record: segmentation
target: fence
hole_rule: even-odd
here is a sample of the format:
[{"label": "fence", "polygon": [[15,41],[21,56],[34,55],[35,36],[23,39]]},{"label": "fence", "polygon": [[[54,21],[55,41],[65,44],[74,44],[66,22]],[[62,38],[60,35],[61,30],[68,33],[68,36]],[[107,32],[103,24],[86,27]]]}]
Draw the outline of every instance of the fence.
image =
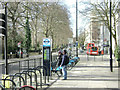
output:
[{"label": "fence", "polygon": [[[8,63],[8,74],[12,74],[19,73],[25,70],[27,70],[31,68],[35,68],[35,67],[43,65],[42,64],[42,58],[33,58],[35,59],[30,59],[20,60]],[[5,66],[6,65],[2,64],[0,66],[0,79],[2,79],[2,74],[5,74]],[[56,60],[57,59],[57,55],[53,55],[55,56],[52,56],[52,61]]]},{"label": "fence", "polygon": [[[50,82],[52,83],[50,84],[49,80],[50,80],[49,76],[49,71],[47,70],[49,70],[46,66],[42,66],[42,58],[33,58],[35,59],[30,59],[12,62],[8,64],[8,73],[10,74],[3,79],[0,78],[0,81],[3,81],[3,83],[0,82],[0,88],[5,89],[3,88],[15,89],[19,89],[24,88],[22,89],[29,87],[27,88],[31,88],[32,85],[34,89],[33,90],[36,88],[36,90],[39,88],[45,88],[41,86],[49,86],[50,85],[54,82]],[[56,65],[57,61],[57,55],[53,55],[55,56],[52,56],[52,61],[51,66],[52,64],[51,72],[56,74],[58,78],[60,77],[59,72],[60,72],[60,68],[59,67],[55,68],[52,66]],[[79,58],[80,57],[76,57],[72,58],[69,62],[69,67],[67,69],[69,70],[78,62]],[[4,74],[4,69],[5,67],[3,63],[1,66],[0,64],[1,70],[0,75]],[[52,77],[53,73],[51,76],[51,78],[53,81]],[[8,84],[9,81],[12,84]],[[46,74],[47,72],[48,74]],[[55,79],[55,76],[54,77]]]}]

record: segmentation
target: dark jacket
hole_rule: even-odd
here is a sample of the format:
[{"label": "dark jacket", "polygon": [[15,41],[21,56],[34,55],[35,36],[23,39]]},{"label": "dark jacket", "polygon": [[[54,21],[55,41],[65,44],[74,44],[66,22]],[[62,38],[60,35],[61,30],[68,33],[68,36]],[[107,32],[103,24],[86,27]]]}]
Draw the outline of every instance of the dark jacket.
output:
[{"label": "dark jacket", "polygon": [[62,61],[62,55],[63,54],[59,55],[58,61],[59,59],[58,63],[58,66],[60,66]]},{"label": "dark jacket", "polygon": [[65,53],[62,57],[62,59],[61,66],[67,65],[65,64],[67,55]]}]

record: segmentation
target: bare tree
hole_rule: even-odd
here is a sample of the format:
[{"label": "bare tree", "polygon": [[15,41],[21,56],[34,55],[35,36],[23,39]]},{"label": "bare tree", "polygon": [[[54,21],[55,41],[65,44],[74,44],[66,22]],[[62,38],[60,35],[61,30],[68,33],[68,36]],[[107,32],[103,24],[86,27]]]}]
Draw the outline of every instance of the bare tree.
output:
[{"label": "bare tree", "polygon": [[8,39],[9,43],[8,41],[8,47],[10,45],[14,48],[12,49],[16,49],[18,41],[23,39],[21,38],[20,34],[19,36],[17,29],[18,31],[18,26],[17,22],[20,17],[22,17],[22,15],[25,11],[21,9],[21,3],[19,2],[9,2],[8,4],[7,2],[8,15],[7,13],[8,17],[8,20],[7,18],[8,22]]},{"label": "bare tree", "polygon": [[[68,40],[67,39],[68,37],[72,37],[72,31],[70,27],[69,13],[66,7],[61,5],[57,2],[47,2],[41,3],[31,2],[27,3],[23,2],[12,2],[8,4],[8,9],[9,17],[8,15],[9,25],[9,31],[10,31],[9,35],[11,35],[13,44],[16,45],[17,39],[17,35],[22,36],[25,40],[25,29],[24,31],[25,25],[25,21],[27,16],[26,15],[26,11],[28,11],[29,22],[31,31],[32,38],[33,46],[36,50],[37,48],[37,44],[38,46],[39,42],[42,42],[42,38],[45,36],[46,37],[51,37],[53,41],[53,46],[57,46],[63,44],[67,44]],[[40,32],[40,35],[38,36],[38,32]],[[42,37],[40,39],[39,36],[41,36]],[[22,32],[19,31],[21,30]],[[21,34],[23,35],[20,35]]]},{"label": "bare tree", "polygon": [[46,3],[44,7],[42,9],[43,13],[42,11],[42,15],[41,19],[42,21],[43,35],[44,33],[45,37],[47,37],[51,36],[52,38],[53,44],[54,46],[54,42],[58,35],[59,34],[63,36],[60,36],[61,38],[64,37],[63,41],[64,39],[64,42],[67,38],[65,39],[66,36],[68,36],[64,34],[66,33],[70,30],[70,26],[69,26],[70,24],[68,12],[66,8],[67,7],[62,6],[57,3]]},{"label": "bare tree", "polygon": [[[87,7],[84,12],[82,11],[79,12],[83,14],[86,15],[84,14],[89,15],[90,15],[91,11],[95,16],[96,14],[96,18],[97,16],[99,21],[100,20],[102,23],[103,21],[110,32],[110,21],[109,17],[110,15],[109,10],[110,12],[109,4],[108,0],[104,0],[103,2],[96,3],[98,2],[94,3],[84,3],[87,4],[92,8],[89,8]],[[112,11],[111,10],[112,15],[111,13],[112,21],[112,35],[115,41],[115,45],[117,46],[116,33],[116,24],[118,21],[118,20],[117,16],[116,16],[119,10],[118,5],[119,7],[118,3],[119,1],[118,0],[113,2],[112,3],[112,7],[111,5]],[[87,12],[87,14],[85,13]]]}]

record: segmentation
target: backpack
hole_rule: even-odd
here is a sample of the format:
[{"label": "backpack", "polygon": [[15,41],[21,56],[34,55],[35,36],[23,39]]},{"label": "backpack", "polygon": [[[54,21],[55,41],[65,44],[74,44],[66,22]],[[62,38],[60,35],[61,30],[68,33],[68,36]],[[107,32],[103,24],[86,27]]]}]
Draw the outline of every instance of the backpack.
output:
[{"label": "backpack", "polygon": [[65,59],[65,64],[66,66],[69,62],[69,58],[66,54]]}]

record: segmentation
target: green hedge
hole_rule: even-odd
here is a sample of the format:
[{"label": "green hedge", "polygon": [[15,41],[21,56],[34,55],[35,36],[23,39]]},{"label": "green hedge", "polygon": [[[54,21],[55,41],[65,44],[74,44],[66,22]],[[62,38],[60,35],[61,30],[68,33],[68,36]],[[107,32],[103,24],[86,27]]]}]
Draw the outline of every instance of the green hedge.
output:
[{"label": "green hedge", "polygon": [[115,57],[117,60],[120,59],[120,46],[117,46],[114,52],[115,53]]}]

